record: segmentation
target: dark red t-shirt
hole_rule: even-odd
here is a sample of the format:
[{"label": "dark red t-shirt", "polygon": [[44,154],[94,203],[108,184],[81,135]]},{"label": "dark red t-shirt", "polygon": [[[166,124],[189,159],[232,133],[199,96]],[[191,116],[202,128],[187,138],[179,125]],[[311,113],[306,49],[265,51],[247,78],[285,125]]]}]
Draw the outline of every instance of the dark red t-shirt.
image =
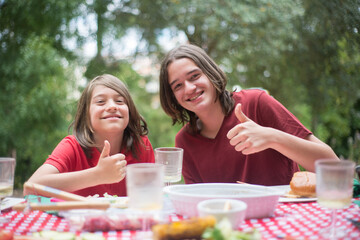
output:
[{"label": "dark red t-shirt", "polygon": [[[183,175],[186,183],[210,183],[215,182],[234,183],[238,181],[254,184],[269,185],[285,185],[289,184],[294,172],[299,171],[297,163],[291,160],[280,153],[272,149],[268,149],[260,152],[248,155],[244,155],[240,152],[238,152],[230,145],[229,140],[226,136],[229,130],[240,122],[236,117],[233,109],[224,119],[221,127],[217,135],[213,140],[197,134],[193,135],[187,131],[189,125],[185,125],[176,136],[176,146],[184,149]],[[285,107],[263,90],[251,89],[234,93],[233,97],[236,103],[241,103],[243,113],[249,118],[261,126],[271,127],[302,138],[307,136],[312,133],[302,125],[293,114],[290,113]]]},{"label": "dark red t-shirt", "polygon": [[[95,147],[91,149],[91,158],[87,158],[82,148],[74,136],[69,135],[60,142],[46,161],[45,164],[50,164],[56,167],[60,173],[78,171],[91,168],[97,165],[100,156],[100,152]],[[105,192],[111,195],[126,196],[126,179],[124,179],[117,183],[99,185],[82,189],[72,193],[87,197],[86,196],[98,194],[102,197]],[[147,136],[143,136],[142,138],[146,147],[146,150],[143,146],[139,148],[138,157],[139,160],[135,159],[130,152],[124,155],[128,165],[130,164],[142,162],[155,162],[153,149]]]}]

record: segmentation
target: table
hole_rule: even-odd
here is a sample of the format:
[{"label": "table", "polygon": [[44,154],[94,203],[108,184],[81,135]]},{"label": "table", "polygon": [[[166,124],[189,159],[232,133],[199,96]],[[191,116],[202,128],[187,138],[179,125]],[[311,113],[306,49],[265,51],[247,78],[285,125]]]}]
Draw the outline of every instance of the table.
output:
[{"label": "table", "polygon": [[[246,220],[240,229],[245,230],[248,228],[257,228],[262,234],[263,239],[282,239],[280,238],[289,239],[319,239],[318,234],[319,230],[328,226],[330,219],[330,210],[324,208],[318,205],[317,202],[311,202],[307,203],[294,203],[278,204],[273,218],[254,219]],[[356,220],[360,220],[360,207],[353,203],[351,206],[345,209],[337,211],[338,216],[337,220],[341,225],[346,227],[349,231],[345,239],[360,239],[360,231],[345,218],[350,218]]]},{"label": "table", "polygon": [[[258,219],[248,219],[240,226],[239,230],[244,230],[256,228],[261,232],[263,239],[319,239],[318,234],[319,230],[327,226],[330,218],[330,211],[320,206],[315,202],[307,202],[303,203],[279,203],[276,208],[273,217]],[[13,231],[15,235],[29,235],[33,232],[45,230],[66,231],[70,229],[68,222],[64,219],[57,216],[39,211],[33,211],[28,214],[14,211],[9,211],[2,214],[12,219],[10,222],[4,224],[0,223],[0,228],[7,229]],[[360,239],[360,231],[348,221],[345,219],[349,218],[360,221],[360,208],[357,204],[352,204],[347,208],[338,211],[338,220],[340,224],[348,229],[348,235],[345,239]],[[108,232],[94,232],[103,236],[108,240],[123,239],[132,239],[136,236],[136,231],[110,231]],[[173,213],[169,216],[171,221],[183,220],[182,216]]]}]

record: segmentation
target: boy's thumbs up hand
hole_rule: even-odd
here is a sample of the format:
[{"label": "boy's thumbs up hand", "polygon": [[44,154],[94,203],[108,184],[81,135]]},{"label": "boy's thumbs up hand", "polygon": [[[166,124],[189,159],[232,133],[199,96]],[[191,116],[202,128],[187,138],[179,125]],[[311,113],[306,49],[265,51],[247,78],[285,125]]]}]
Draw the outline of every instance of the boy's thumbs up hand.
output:
[{"label": "boy's thumbs up hand", "polygon": [[241,108],[241,104],[237,104],[235,108],[235,114],[238,120],[242,123],[247,122],[245,121],[250,121],[249,117],[248,119],[247,116],[242,112]]},{"label": "boy's thumbs up hand", "polygon": [[235,137],[244,129],[243,124],[244,123],[248,122],[252,122],[252,120],[251,120],[243,113],[241,107],[241,103],[237,104],[234,110],[234,112],[236,116],[240,123],[240,124],[235,125],[235,127],[234,127],[230,130],[229,131],[227,135],[227,138],[230,139],[231,142],[234,137]]},{"label": "boy's thumbs up hand", "polygon": [[125,159],[125,155],[120,153],[116,154],[110,156],[110,152],[111,148],[110,144],[106,139],[104,142],[104,146],[100,155],[98,163],[96,167],[98,171],[98,173],[97,177],[102,180],[102,183],[109,184],[109,183],[113,183],[121,181],[125,176],[126,168],[127,163]]},{"label": "boy's thumbs up hand", "polygon": [[267,148],[269,143],[269,139],[271,139],[270,129],[261,126],[250,119],[243,113],[241,108],[241,104],[237,104],[234,110],[236,117],[240,123],[236,125],[227,133],[227,137],[230,143],[234,147],[236,151],[240,151],[244,154],[249,154],[261,151]]},{"label": "boy's thumbs up hand", "polygon": [[104,157],[109,157],[110,155],[110,144],[106,139],[104,142],[104,146],[99,159],[106,158]]}]

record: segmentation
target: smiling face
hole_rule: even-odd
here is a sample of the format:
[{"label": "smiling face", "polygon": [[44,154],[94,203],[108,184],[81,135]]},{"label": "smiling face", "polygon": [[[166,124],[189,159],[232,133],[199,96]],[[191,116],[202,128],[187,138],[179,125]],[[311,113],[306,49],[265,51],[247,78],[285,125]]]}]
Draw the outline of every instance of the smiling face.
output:
[{"label": "smiling face", "polygon": [[103,136],[107,134],[118,134],[122,135],[129,122],[129,109],[127,104],[123,96],[122,96],[116,91],[103,85],[98,85],[94,87],[91,97],[89,109],[89,113],[90,123],[93,130],[95,138],[100,135]]},{"label": "smiling face", "polygon": [[208,78],[198,66],[191,60],[187,58],[182,58],[175,60],[169,64],[168,69],[168,78],[170,86],[173,92],[176,99],[181,106],[186,109],[193,112],[199,116],[201,112],[210,110],[215,103],[216,97],[216,92],[215,88],[212,84]]}]

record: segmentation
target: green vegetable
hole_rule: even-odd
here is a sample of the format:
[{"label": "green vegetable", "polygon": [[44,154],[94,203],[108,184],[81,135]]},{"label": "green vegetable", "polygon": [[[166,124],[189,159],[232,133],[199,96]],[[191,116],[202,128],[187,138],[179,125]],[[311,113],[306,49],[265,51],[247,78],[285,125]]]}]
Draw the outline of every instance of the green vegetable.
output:
[{"label": "green vegetable", "polygon": [[250,232],[243,232],[235,230],[232,230],[231,224],[229,220],[225,218],[220,221],[220,222],[216,224],[214,228],[207,228],[204,232],[202,236],[203,239],[214,240],[261,240],[261,235],[259,231],[255,229],[254,229]]},{"label": "green vegetable", "polygon": [[115,195],[111,195],[106,192],[103,194],[104,197],[109,198],[115,198],[119,196]]},{"label": "green vegetable", "polygon": [[207,228],[204,232],[202,236],[203,239],[222,240],[225,240],[221,232],[218,228]]}]

